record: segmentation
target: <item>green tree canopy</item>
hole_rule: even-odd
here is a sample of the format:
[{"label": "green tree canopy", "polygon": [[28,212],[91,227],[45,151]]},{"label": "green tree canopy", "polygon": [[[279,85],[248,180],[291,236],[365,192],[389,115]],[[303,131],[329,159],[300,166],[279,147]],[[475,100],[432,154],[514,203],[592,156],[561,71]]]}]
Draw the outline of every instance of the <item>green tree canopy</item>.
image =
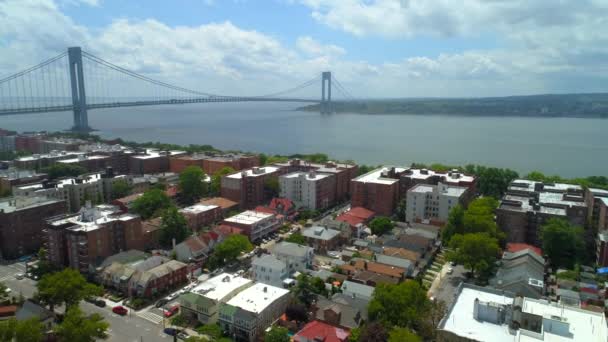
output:
[{"label": "green tree canopy", "polygon": [[193,165],[187,167],[180,173],[179,178],[179,183],[180,195],[184,202],[189,204],[193,203],[203,196],[207,193],[206,183],[204,182],[205,174],[202,169],[198,166]]},{"label": "green tree canopy", "polygon": [[63,163],[56,163],[52,165],[41,169],[41,172],[46,173],[51,180],[63,177],[75,177],[87,173],[86,169],[78,165],[74,165]]},{"label": "green tree canopy", "polygon": [[285,239],[286,243],[287,242],[295,243],[301,245],[306,245],[306,238],[299,232],[295,232]]},{"label": "green tree canopy", "polygon": [[223,168],[215,172],[211,178],[210,192],[214,195],[219,195],[221,191],[221,179],[225,176],[236,172],[237,171],[230,167],[223,167]]},{"label": "green tree canopy", "polygon": [[471,233],[463,235],[459,234],[454,235],[450,241],[449,245],[453,250],[447,254],[449,260],[462,264],[473,272],[476,276],[486,276],[491,271],[499,255],[500,249],[499,250],[498,240],[487,233]]},{"label": "green tree canopy", "polygon": [[573,226],[567,220],[554,218],[549,220],[546,224],[542,226],[541,236],[543,251],[549,258],[551,265],[556,267],[572,268],[575,264],[580,262],[584,259],[585,253],[584,231],[581,227]]},{"label": "green tree canopy", "polygon": [[242,252],[248,252],[252,250],[253,246],[245,235],[238,234],[234,234],[229,236],[223,241],[216,246],[214,254],[221,260],[228,262],[235,260]]},{"label": "green tree canopy", "polygon": [[315,298],[315,295],[320,295],[327,296],[327,290],[324,282],[321,278],[317,277],[312,277],[306,274],[302,274],[298,276],[296,285],[292,289],[294,296],[298,302],[308,307],[310,306]]},{"label": "green tree canopy", "polygon": [[359,337],[357,341],[360,342],[387,342],[389,335],[384,325],[379,322],[371,322],[363,326],[359,333]]},{"label": "green tree canopy", "polygon": [[126,180],[120,179],[119,180],[115,180],[112,184],[111,197],[112,199],[116,199],[121,198],[127,196],[131,193],[132,189],[132,187]]},{"label": "green tree canopy", "polygon": [[406,281],[398,285],[386,284],[379,284],[375,289],[372,300],[370,302],[368,308],[369,318],[373,321],[378,321],[390,326],[397,326],[409,328],[414,328],[419,324],[428,311],[430,306],[430,302],[425,291],[417,281]]},{"label": "green tree canopy", "polygon": [[214,340],[218,339],[219,338],[223,336],[221,327],[217,324],[206,324],[197,328],[196,330],[199,334],[203,334],[208,336]]},{"label": "green tree canopy", "polygon": [[270,330],[265,333],[264,340],[266,342],[288,342],[291,340],[290,338],[288,329],[283,327],[277,326],[273,326]]},{"label": "green tree canopy", "polygon": [[184,216],[180,213],[176,207],[172,206],[162,213],[161,222],[161,232],[159,240],[163,246],[171,246],[174,238],[176,244],[180,243],[192,234],[187,225],[187,222]]},{"label": "green tree canopy", "polygon": [[4,321],[0,321],[0,341],[30,342],[36,342],[43,341],[44,335],[44,327],[38,318],[34,317],[23,321],[18,321],[14,318]]},{"label": "green tree canopy", "polygon": [[494,213],[498,205],[498,201],[492,197],[482,197],[471,202],[465,211],[459,204],[450,211],[447,222],[442,233],[443,243],[448,244],[452,236],[456,234],[481,233],[486,233],[500,240],[504,239],[505,235],[498,227],[494,219]]},{"label": "green tree canopy", "polygon": [[422,340],[421,338],[406,328],[396,327],[391,330],[389,334],[388,342],[421,342]]},{"label": "green tree canopy", "polygon": [[55,305],[64,304],[69,308],[77,305],[84,297],[101,295],[103,291],[100,287],[87,282],[86,280],[78,271],[71,268],[67,268],[61,271],[44,275],[37,284],[38,294],[39,299],[53,310]]},{"label": "green tree canopy", "polygon": [[449,213],[447,222],[442,231],[442,239],[443,243],[447,245],[449,241],[454,234],[462,234],[464,231],[464,215],[465,211],[463,207],[459,204],[451,209]]},{"label": "green tree canopy", "polygon": [[373,234],[378,235],[382,235],[390,231],[394,228],[394,225],[390,218],[382,216],[378,216],[380,217],[376,217],[370,222],[369,226]]},{"label": "green tree canopy", "polygon": [[106,339],[108,336],[107,332],[110,325],[105,321],[101,315],[96,313],[89,316],[85,316],[78,306],[74,306],[68,310],[62,323],[57,326],[55,330],[61,341],[95,342],[99,339]]},{"label": "green tree canopy", "polygon": [[7,286],[4,283],[0,282],[0,303],[1,303],[8,299],[8,296],[6,290],[7,290]]},{"label": "green tree canopy", "polygon": [[132,207],[133,212],[138,214],[145,220],[160,215],[162,211],[170,207],[171,206],[171,202],[170,198],[166,195],[164,191],[157,189],[151,189],[146,191],[143,195],[139,197],[133,202]]},{"label": "green tree canopy", "polygon": [[280,185],[278,179],[278,177],[274,176],[270,176],[266,178],[264,182],[264,186],[265,192],[268,198],[276,197],[279,196],[280,192]]}]

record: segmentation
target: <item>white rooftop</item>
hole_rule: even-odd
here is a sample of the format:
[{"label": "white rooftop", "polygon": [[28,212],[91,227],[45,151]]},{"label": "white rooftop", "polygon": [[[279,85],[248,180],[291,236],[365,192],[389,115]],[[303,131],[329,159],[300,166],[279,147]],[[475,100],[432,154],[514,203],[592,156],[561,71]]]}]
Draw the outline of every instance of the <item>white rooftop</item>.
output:
[{"label": "white rooftop", "polygon": [[117,207],[110,205],[99,205],[95,207],[82,207],[79,212],[73,215],[60,218],[51,222],[52,225],[59,226],[70,222],[73,226],[68,229],[74,231],[83,231],[87,232],[95,230],[107,223],[119,220],[123,221],[133,219],[136,215],[131,214],[115,215],[119,212]]},{"label": "white rooftop", "polygon": [[280,298],[288,294],[289,290],[261,283],[256,283],[256,284],[242,291],[228,302],[229,305],[240,308],[246,311],[254,313],[260,313],[268,306]]},{"label": "white rooftop", "polygon": [[225,219],[224,221],[229,222],[242,224],[247,225],[252,225],[257,223],[263,220],[273,216],[273,214],[265,213],[249,210],[244,212],[243,212],[231,217]]},{"label": "white rooftop", "polygon": [[[355,181],[367,183],[384,184],[389,185],[399,181],[399,177],[393,178],[388,178],[382,177],[383,172],[391,171],[391,167],[383,167],[369,172],[354,179]],[[406,168],[399,167],[395,167],[395,172],[398,173],[402,172],[406,170]]]},{"label": "white rooftop", "polygon": [[80,156],[76,158],[64,159],[57,162],[62,163],[76,163],[80,161],[92,160],[105,159],[109,158],[109,156],[101,155],[94,155],[88,156],[84,155],[80,155]]},{"label": "white rooftop", "polygon": [[252,283],[252,280],[226,273],[223,273],[215,277],[211,278],[199,285],[193,288],[190,292],[203,296],[212,300],[220,301],[237,289],[250,283]]},{"label": "white rooftop", "polygon": [[265,166],[263,167],[258,167],[240,171],[229,175],[227,177],[229,178],[240,179],[244,176],[249,177],[256,177],[276,172],[279,168],[274,166]]},{"label": "white rooftop", "polygon": [[200,213],[212,210],[219,207],[216,205],[195,204],[195,205],[190,206],[179,210],[183,213],[199,214]]},{"label": "white rooftop", "polygon": [[22,210],[30,208],[49,204],[59,202],[58,200],[52,199],[42,196],[40,197],[27,197],[23,198],[21,197],[13,198],[9,198],[0,202],[0,211],[6,213],[10,213],[15,211]]},{"label": "white rooftop", "polygon": [[408,192],[423,193],[435,193],[439,194],[440,193],[445,196],[458,197],[462,196],[468,189],[465,187],[456,186],[447,184],[439,183],[438,185],[418,184],[412,188],[408,190]]},{"label": "white rooftop", "polygon": [[432,176],[441,176],[445,177],[445,181],[453,183],[454,182],[474,182],[474,176],[465,175],[464,173],[456,171],[446,172],[436,172],[432,170],[412,168],[407,170],[412,173],[406,176],[415,179],[426,179]]},{"label": "white rooftop", "polygon": [[305,179],[311,181],[315,181],[323,179],[332,176],[329,174],[325,174],[313,172],[296,172],[285,175],[281,176],[281,177],[288,178],[294,178],[305,177]]}]

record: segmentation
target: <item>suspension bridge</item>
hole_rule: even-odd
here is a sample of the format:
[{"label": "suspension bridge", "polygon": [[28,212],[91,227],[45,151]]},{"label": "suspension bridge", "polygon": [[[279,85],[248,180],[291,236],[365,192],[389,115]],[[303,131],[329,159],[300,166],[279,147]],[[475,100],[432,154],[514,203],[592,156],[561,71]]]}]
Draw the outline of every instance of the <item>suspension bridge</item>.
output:
[{"label": "suspension bridge", "polygon": [[[69,47],[67,51],[13,75],[0,79],[0,115],[13,115],[37,113],[73,111],[73,125],[71,129],[78,132],[87,132],[92,130],[88,122],[88,111],[92,109],[143,106],[219,102],[291,102],[320,103],[320,113],[332,113],[332,89],[336,90],[345,100],[353,100],[352,96],[329,71],[323,72],[319,75],[294,87],[269,94],[253,96],[235,96],[214,94],[191,89],[164,82],[119,66],[85,51],[78,47]],[[297,97],[289,95],[306,88],[317,85],[321,81],[321,99]]]}]

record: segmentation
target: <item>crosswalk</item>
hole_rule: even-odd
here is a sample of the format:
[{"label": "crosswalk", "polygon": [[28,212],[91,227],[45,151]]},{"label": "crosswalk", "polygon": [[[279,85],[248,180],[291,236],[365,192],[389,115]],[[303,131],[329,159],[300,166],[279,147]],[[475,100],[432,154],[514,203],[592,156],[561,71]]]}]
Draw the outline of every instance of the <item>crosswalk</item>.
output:
[{"label": "crosswalk", "polygon": [[14,275],[5,275],[7,276],[0,277],[0,282],[2,282],[10,280],[15,279]]},{"label": "crosswalk", "polygon": [[137,313],[137,317],[138,316],[151,322],[155,324],[159,324],[163,321],[163,317],[157,314],[148,311],[145,311]]}]

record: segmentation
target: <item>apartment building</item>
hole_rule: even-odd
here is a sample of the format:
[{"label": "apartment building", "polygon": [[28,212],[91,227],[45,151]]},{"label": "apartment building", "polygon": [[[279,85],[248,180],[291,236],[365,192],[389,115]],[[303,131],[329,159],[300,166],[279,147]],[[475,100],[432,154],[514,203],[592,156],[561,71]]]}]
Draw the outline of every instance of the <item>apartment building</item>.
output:
[{"label": "apartment building", "polygon": [[160,151],[153,149],[139,150],[134,154],[129,156],[129,172],[133,174],[139,174],[137,175],[168,172],[170,169],[170,157],[176,157],[185,155],[185,151]]},{"label": "apartment building", "polygon": [[285,262],[282,261],[273,255],[266,254],[259,257],[254,257],[251,263],[252,267],[253,277],[256,282],[262,283],[278,287],[283,287],[283,281],[289,277],[289,273]]},{"label": "apartment building", "polygon": [[67,159],[60,160],[56,163],[67,165],[79,166],[87,170],[87,172],[94,172],[104,170],[108,167],[112,167],[115,166],[111,164],[112,158],[106,155],[91,155],[81,154],[75,157]]},{"label": "apartment building", "polygon": [[588,188],[588,194],[591,200],[590,201],[592,204],[592,224],[600,231],[604,230],[608,230],[608,190],[592,188]]},{"label": "apartment building", "polygon": [[222,304],[219,311],[219,323],[223,330],[227,332],[236,341],[244,341],[251,342],[255,341],[264,334],[265,329],[272,325],[284,312],[290,299],[289,290],[261,283],[257,283],[252,286],[242,291],[227,302]]},{"label": "apartment building", "polygon": [[42,197],[33,197],[31,198],[9,198],[0,202],[0,258],[7,259],[14,259],[24,255],[36,253],[42,245],[43,232],[47,218],[63,214],[67,211],[64,201]]},{"label": "apartment building", "polygon": [[84,273],[92,272],[104,259],[119,252],[134,249],[142,250],[145,248],[140,217],[132,214],[123,214],[117,207],[109,205],[101,205],[93,207],[88,204],[76,214],[63,215],[49,219],[43,233],[45,237],[45,246],[48,252],[49,261],[59,267],[68,266],[79,270]]},{"label": "apartment building", "polygon": [[267,166],[263,167],[256,167],[238,172],[222,177],[221,182],[221,196],[238,203],[241,208],[246,209],[252,209],[264,203],[265,201],[270,200],[271,194],[265,185],[269,178],[276,177],[282,172],[281,168],[273,166]]},{"label": "apartment building", "polygon": [[170,167],[172,172],[178,173],[182,171],[187,167],[192,165],[199,166],[207,174],[212,175],[225,167],[229,167],[237,171],[250,168],[256,167],[260,165],[259,158],[257,155],[229,154],[218,154],[207,153],[203,154],[195,154],[188,156],[183,156],[171,158]]},{"label": "apartment building", "polygon": [[256,241],[275,231],[279,228],[280,222],[274,214],[265,213],[249,210],[227,218],[222,221],[222,225],[237,228],[243,231],[243,234],[247,235],[251,241]]},{"label": "apartment building", "polygon": [[16,158],[13,163],[15,167],[21,169],[40,170],[40,169],[54,164],[59,161],[67,159],[72,159],[85,154],[84,152],[72,151],[52,151],[46,154],[40,154],[38,153],[27,156]]},{"label": "apartment building", "polygon": [[469,197],[472,198],[476,192],[476,178],[473,176],[465,174],[457,170],[453,170],[445,172],[439,172],[427,169],[410,168],[400,173],[400,189],[401,197],[406,197],[408,190],[419,184],[436,185],[440,183],[451,186],[467,188]]},{"label": "apartment building", "polygon": [[55,199],[65,201],[68,212],[76,212],[85,204],[87,200],[96,203],[103,203],[111,200],[112,187],[115,182],[119,180],[124,180],[130,183],[131,177],[124,175],[115,176],[111,169],[103,173],[96,173],[84,175],[73,178],[66,178],[19,186],[13,188],[13,194],[17,197],[37,197],[44,196]]},{"label": "apartment building", "polygon": [[281,167],[288,173],[301,172],[307,172],[314,171],[319,174],[327,174],[335,176],[335,191],[336,201],[340,202],[347,200],[350,196],[351,191],[350,186],[351,180],[357,176],[358,166],[354,164],[349,164],[330,162],[332,161],[323,164],[307,162],[299,159],[293,159],[284,163],[275,163],[274,165]]},{"label": "apartment building", "polygon": [[8,170],[0,170],[0,194],[8,191],[12,191],[12,188],[17,186],[39,182],[47,178],[47,175],[43,173],[39,173],[33,170],[6,169]]},{"label": "apartment building", "polygon": [[222,208],[216,205],[207,205],[199,203],[179,210],[181,214],[182,213],[186,219],[188,226],[191,230],[196,231],[217,221],[221,219],[223,216]]},{"label": "apartment building", "polygon": [[312,269],[314,258],[314,249],[310,247],[283,241],[275,244],[272,250],[272,254],[278,259],[285,263],[289,274],[293,274],[295,272],[303,272],[307,269]]},{"label": "apartment building", "polygon": [[[496,212],[496,220],[498,225],[507,235],[507,242],[514,242],[527,243],[537,246],[541,245],[540,235],[542,226],[551,218],[560,218],[568,220],[571,224],[584,227],[592,212],[589,202],[588,194],[578,185],[555,183],[546,183],[518,179],[511,183]],[[595,235],[590,238],[595,240]]]},{"label": "apartment building", "polygon": [[190,291],[179,296],[180,307],[182,314],[189,318],[196,319],[203,324],[214,324],[218,322],[218,314],[221,306],[230,300],[246,288],[250,287],[254,283],[249,279],[226,273],[222,273],[196,286]]},{"label": "apartment building", "polygon": [[324,174],[313,171],[307,172],[296,172],[283,175],[279,177],[280,191],[280,197],[292,200],[298,208],[304,208],[312,210],[320,210],[325,209],[334,205],[336,197],[336,177],[331,174]]},{"label": "apartment building", "polygon": [[375,212],[380,215],[388,216],[392,215],[399,201],[400,187],[400,174],[407,169],[398,167],[382,167],[367,173],[351,180],[351,191],[352,207],[362,207]]},{"label": "apartment building", "polygon": [[467,198],[466,194],[469,189],[465,187],[453,186],[439,182],[437,185],[419,184],[415,185],[407,191],[406,211],[406,221],[411,222],[416,222],[429,221],[441,226],[447,221],[450,210],[456,205],[461,204],[466,206],[467,202]]}]

